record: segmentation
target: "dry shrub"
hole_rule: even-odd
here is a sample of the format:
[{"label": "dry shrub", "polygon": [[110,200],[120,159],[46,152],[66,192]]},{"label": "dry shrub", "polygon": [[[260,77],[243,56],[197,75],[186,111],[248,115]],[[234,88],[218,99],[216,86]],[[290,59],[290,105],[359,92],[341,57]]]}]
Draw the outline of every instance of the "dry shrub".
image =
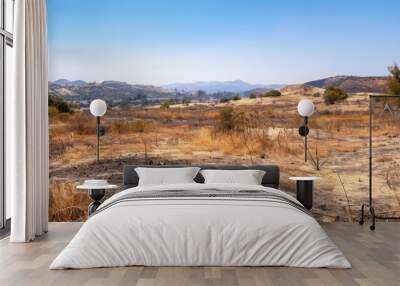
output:
[{"label": "dry shrub", "polygon": [[287,129],[285,130],[281,130],[275,140],[274,139],[272,146],[274,147],[269,151],[273,154],[278,155],[276,156],[288,155],[292,155],[296,156],[303,153],[304,151],[303,146],[301,140],[298,136],[293,134],[294,133]]},{"label": "dry shrub", "polygon": [[73,147],[73,143],[72,140],[65,140],[64,138],[60,138],[55,136],[51,133],[50,132],[49,139],[49,156],[50,160],[55,159],[62,157],[67,150]]},{"label": "dry shrub", "polygon": [[[49,125],[64,123],[69,120],[70,120],[71,117],[75,115],[74,114],[68,113],[57,113],[50,117],[49,118]],[[77,113],[79,113],[78,111]]]},{"label": "dry shrub", "polygon": [[149,128],[150,126],[151,125],[142,120],[130,122],[125,120],[114,120],[109,127],[110,128],[110,132],[118,134],[137,133],[141,133],[146,132]]},{"label": "dry shrub", "polygon": [[220,132],[225,133],[236,131],[242,131],[244,128],[246,124],[246,117],[244,113],[235,111],[233,108],[229,107],[225,108],[220,111],[218,120],[216,121],[214,126],[216,131],[216,132]]},{"label": "dry shrub", "polygon": [[243,154],[243,146],[239,137],[234,133],[217,133],[211,128],[204,127],[196,130],[192,135],[190,139],[189,143],[186,147],[186,152],[196,152],[200,151],[204,152],[224,152],[225,154],[238,155]]},{"label": "dry shrub", "polygon": [[399,111],[392,111],[392,113],[388,112],[389,111],[383,112],[383,106],[381,109],[376,112],[376,114],[373,119],[374,135],[374,136],[379,135],[381,135],[393,138],[394,137],[398,137],[400,132],[399,119],[400,121],[400,119],[397,113]]},{"label": "dry shrub", "polygon": [[265,111],[248,113],[237,111],[231,108],[225,108],[220,111],[219,119],[214,122],[213,128],[202,128],[196,132],[190,139],[191,152],[192,151],[222,152],[227,155],[247,155],[253,164],[255,157],[265,158],[266,154],[273,156],[278,155],[297,155],[302,150],[302,146],[294,135],[291,129],[274,127],[274,122],[269,117],[264,115]]},{"label": "dry shrub", "polygon": [[182,108],[180,107],[172,107],[168,109],[150,108],[140,109],[135,109],[132,111],[125,114],[124,115],[130,118],[142,119],[147,121],[166,122],[179,122],[183,121],[192,123],[193,124],[198,124],[202,122],[207,122],[217,117],[218,115],[218,110],[215,109],[215,107],[207,106],[191,106]]},{"label": "dry shrub", "polygon": [[330,105],[334,104],[338,101],[342,101],[347,98],[348,98],[348,94],[341,89],[337,87],[332,86],[327,86],[323,95],[325,103]]},{"label": "dry shrub", "polygon": [[80,221],[84,221],[87,217],[86,213],[82,208],[76,207],[72,206],[74,207],[67,207],[63,209],[58,210],[50,217],[50,221],[61,222]]},{"label": "dry shrub", "polygon": [[76,189],[76,184],[72,183],[68,183],[62,182],[55,180],[51,180],[49,188],[49,221],[84,221],[87,216],[87,208],[89,204],[89,199],[86,192],[78,192]]},{"label": "dry shrub", "polygon": [[397,191],[400,185],[400,164],[396,162],[392,162],[388,168],[386,174],[386,183],[390,190],[392,191],[397,203],[397,206],[400,206],[400,197]]},{"label": "dry shrub", "polygon": [[322,167],[326,164],[327,164],[331,154],[329,151],[325,150],[320,150],[323,148],[320,148],[322,142],[320,139],[320,131],[318,130],[317,129],[316,134],[315,142],[314,147],[310,146],[309,151],[309,155],[310,161],[314,167],[316,171],[320,171]]},{"label": "dry shrub", "polygon": [[[230,145],[240,152],[244,146],[245,150],[245,154],[247,154],[252,162],[255,155],[260,152],[260,140],[255,140],[257,132],[256,127],[253,121],[253,117],[248,116],[247,114],[241,111],[235,111],[233,108],[229,107],[223,109],[220,111],[218,120],[214,123],[214,138],[222,135],[230,141]],[[224,152],[231,152],[225,149]],[[226,144],[222,144],[221,146],[226,146]]]},{"label": "dry shrub", "polygon": [[56,124],[49,124],[49,136],[53,136],[54,138],[59,139],[63,137],[65,137],[65,135],[69,133],[69,129],[67,125],[68,124],[61,123],[63,124],[58,123]]},{"label": "dry shrub", "polygon": [[96,133],[96,122],[94,117],[89,115],[90,114],[79,112],[78,114],[78,112],[70,116],[70,118],[68,121],[68,127],[69,131],[79,135],[92,135]]}]

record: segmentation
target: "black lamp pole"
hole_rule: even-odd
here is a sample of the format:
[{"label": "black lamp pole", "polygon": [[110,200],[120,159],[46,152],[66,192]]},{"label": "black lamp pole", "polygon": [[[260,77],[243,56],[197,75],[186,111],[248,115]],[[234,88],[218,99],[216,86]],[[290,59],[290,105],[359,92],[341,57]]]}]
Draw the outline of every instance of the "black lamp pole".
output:
[{"label": "black lamp pole", "polygon": [[307,152],[308,148],[307,143],[307,135],[309,134],[308,121],[308,116],[304,116],[304,125],[299,128],[299,134],[304,137],[304,154],[305,162],[307,162],[308,158]]},{"label": "black lamp pole", "polygon": [[308,118],[306,115],[304,118],[305,134],[304,136],[305,138],[304,142],[305,146],[304,144],[305,152],[305,161],[306,163],[308,158],[307,154],[307,150],[308,148],[307,145],[307,136],[309,131],[308,126]]},{"label": "black lamp pole", "polygon": [[97,116],[96,119],[96,127],[97,143],[97,163],[99,163],[99,157],[100,135],[100,116]]},{"label": "black lamp pole", "polygon": [[304,121],[304,125],[299,128],[299,134],[304,137],[304,154],[305,162],[307,162],[308,158],[307,154],[308,150],[307,141],[307,137],[309,133],[308,122],[308,117],[313,114],[314,110],[314,105],[311,100],[306,99],[302,99],[298,104],[297,109],[299,114],[303,117]]},{"label": "black lamp pole", "polygon": [[89,108],[92,115],[96,117],[96,127],[97,155],[97,163],[99,163],[100,159],[100,154],[99,156],[100,150],[100,137],[105,135],[105,127],[101,126],[100,123],[100,117],[104,115],[105,114],[107,110],[107,106],[105,101],[100,99],[94,99],[90,104],[90,108]]}]

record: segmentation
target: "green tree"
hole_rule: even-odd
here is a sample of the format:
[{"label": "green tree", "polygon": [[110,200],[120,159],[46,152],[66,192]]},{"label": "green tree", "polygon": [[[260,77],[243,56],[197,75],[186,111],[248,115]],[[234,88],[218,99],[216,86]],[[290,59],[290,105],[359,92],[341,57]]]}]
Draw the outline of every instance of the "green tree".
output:
[{"label": "green tree", "polygon": [[207,94],[206,92],[202,90],[198,90],[197,92],[197,96],[200,98],[204,98],[208,95]]},{"label": "green tree", "polygon": [[68,103],[62,98],[58,96],[52,95],[54,94],[49,94],[48,98],[49,114],[55,114],[56,112],[61,113],[72,113],[73,111],[71,105]]},{"label": "green tree", "polygon": [[237,100],[241,100],[241,99],[240,95],[236,95],[232,97],[232,100],[237,101]]},{"label": "green tree", "polygon": [[340,88],[332,86],[328,86],[325,90],[323,97],[324,96],[325,103],[330,105],[334,104],[338,101],[344,100],[344,99],[348,98],[348,94],[345,92]]},{"label": "green tree", "polygon": [[249,98],[253,99],[257,98],[257,94],[253,93],[251,94],[250,94]]},{"label": "green tree", "polygon": [[245,114],[242,112],[237,112],[232,108],[225,108],[220,111],[218,121],[217,121],[215,126],[218,131],[225,132],[238,131],[242,130],[244,125],[245,125]]},{"label": "green tree", "polygon": [[230,98],[222,98],[221,100],[220,98],[220,103],[228,103],[230,100]]},{"label": "green tree", "polygon": [[58,111],[61,113],[71,113],[71,109],[68,103],[64,101],[60,101],[57,106]]},{"label": "green tree", "polygon": [[171,100],[166,100],[162,102],[161,101],[160,108],[162,109],[166,109],[170,108],[171,104],[172,104]]},{"label": "green tree", "polygon": [[264,94],[263,93],[263,97],[278,97],[282,95],[280,91],[276,90],[272,90],[270,91],[269,91]]},{"label": "green tree", "polygon": [[388,69],[391,75],[388,78],[388,83],[387,81],[389,92],[390,94],[395,95],[400,95],[400,68],[396,65],[398,64],[393,64],[395,65],[388,68]]}]

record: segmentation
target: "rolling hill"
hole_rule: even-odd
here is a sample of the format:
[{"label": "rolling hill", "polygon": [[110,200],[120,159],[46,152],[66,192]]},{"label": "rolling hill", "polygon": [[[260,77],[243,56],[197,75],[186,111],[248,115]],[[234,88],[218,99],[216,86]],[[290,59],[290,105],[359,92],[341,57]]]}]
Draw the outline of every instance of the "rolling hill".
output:
[{"label": "rolling hill", "polygon": [[372,93],[386,93],[387,83],[387,77],[379,76],[370,77],[348,76],[336,76],[304,83],[304,85],[309,86],[320,88],[325,88],[328,86],[333,86],[338,87],[349,93],[369,92]]},{"label": "rolling hill", "polygon": [[87,85],[88,83],[82,80],[79,80],[71,81],[67,79],[59,79],[51,83],[56,84],[62,86],[80,86]]},{"label": "rolling hill", "polygon": [[99,98],[105,100],[111,104],[142,104],[151,101],[158,101],[168,99],[182,99],[185,95],[175,91],[149,85],[134,85],[123,82],[115,81],[105,81],[100,83],[72,84],[77,81],[71,81],[65,85],[65,82],[56,81],[56,82],[49,83],[49,93],[56,96],[60,96],[69,101],[83,105],[87,105],[89,101]]},{"label": "rolling hill", "polygon": [[98,98],[106,100],[110,104],[120,105],[125,104],[147,104],[158,103],[165,100],[180,101],[185,100],[196,101],[216,101],[224,98],[231,97],[238,93],[243,96],[247,96],[254,91],[265,92],[274,88],[280,87],[283,85],[255,85],[247,83],[243,81],[219,82],[199,82],[191,84],[174,84],[162,86],[131,84],[124,82],[108,80],[99,83],[95,82],[89,83],[79,80],[72,81],[65,79],[61,79],[49,83],[49,93],[53,95],[62,97],[66,100],[84,106],[88,105],[91,100]]},{"label": "rolling hill", "polygon": [[161,86],[130,84],[125,82],[115,81],[109,81],[88,83],[81,80],[77,80],[71,81],[66,79],[62,79],[49,83],[49,93],[53,95],[62,97],[66,100],[83,106],[87,106],[91,100],[98,98],[106,100],[109,104],[118,105],[131,104],[135,105],[152,104],[156,104],[166,100],[171,100],[176,102],[189,101],[217,101],[223,98],[228,98],[238,94],[246,97],[253,93],[260,95],[272,89],[280,89],[283,95],[305,95],[314,96],[323,93],[326,86],[334,86],[339,87],[350,93],[386,93],[386,77],[335,76],[305,83],[285,86],[277,84],[268,85],[256,84],[251,84],[240,80],[220,82],[216,81],[210,82],[180,83]]}]

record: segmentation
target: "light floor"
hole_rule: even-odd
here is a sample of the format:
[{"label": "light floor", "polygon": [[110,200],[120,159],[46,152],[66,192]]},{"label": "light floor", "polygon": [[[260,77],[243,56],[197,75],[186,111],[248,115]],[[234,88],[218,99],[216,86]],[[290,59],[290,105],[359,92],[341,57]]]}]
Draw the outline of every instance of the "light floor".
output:
[{"label": "light floor", "polygon": [[35,242],[27,244],[10,244],[7,238],[0,241],[0,286],[35,285],[71,286],[80,285],[138,285],[142,286],[159,285],[175,286],[184,285],[225,285],[229,286],[240,285],[353,285],[400,285],[400,223],[392,223],[378,223],[376,231],[371,233],[367,225],[336,223],[323,226],[330,236],[349,259],[353,266],[351,270],[329,269],[310,269],[279,267],[133,267],[78,270],[48,270],[49,265],[54,257],[59,253],[80,227],[81,223],[50,223],[49,233]]}]

